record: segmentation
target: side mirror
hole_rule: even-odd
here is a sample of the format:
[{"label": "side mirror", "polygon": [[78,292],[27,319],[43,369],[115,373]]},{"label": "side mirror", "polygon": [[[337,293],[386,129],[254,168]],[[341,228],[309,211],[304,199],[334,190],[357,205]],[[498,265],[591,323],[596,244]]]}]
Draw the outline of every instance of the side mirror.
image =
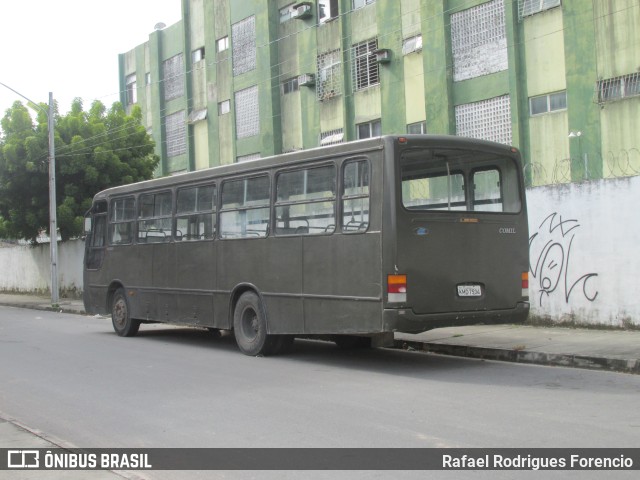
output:
[{"label": "side mirror", "polygon": [[92,225],[92,217],[90,216],[88,216],[84,218],[84,234],[87,235],[91,233]]}]

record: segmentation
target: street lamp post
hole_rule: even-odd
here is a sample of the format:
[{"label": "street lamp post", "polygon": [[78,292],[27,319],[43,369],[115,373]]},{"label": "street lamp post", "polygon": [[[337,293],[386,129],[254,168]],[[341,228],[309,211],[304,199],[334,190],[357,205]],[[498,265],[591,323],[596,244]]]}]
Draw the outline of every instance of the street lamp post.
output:
[{"label": "street lamp post", "polygon": [[31,104],[32,108],[36,108],[47,116],[48,122],[48,149],[49,153],[48,157],[49,169],[49,203],[50,225],[49,229],[50,245],[51,281],[51,302],[52,306],[58,306],[59,300],[58,267],[57,228],[56,182],[55,165],[55,155],[54,132],[55,123],[53,93],[49,91],[49,100],[48,111],[39,106],[39,105],[10,87],[0,82],[0,84],[26,100]]}]

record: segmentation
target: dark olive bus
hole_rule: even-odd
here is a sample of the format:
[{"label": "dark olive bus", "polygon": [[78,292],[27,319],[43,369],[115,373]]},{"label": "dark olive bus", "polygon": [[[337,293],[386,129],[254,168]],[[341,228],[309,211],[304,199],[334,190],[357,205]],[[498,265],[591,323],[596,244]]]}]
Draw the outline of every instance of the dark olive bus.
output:
[{"label": "dark olive bus", "polygon": [[84,304],[88,313],[111,314],[114,329],[120,336],[135,336],[141,323],[163,322],[233,331],[240,350],[247,355],[274,354],[290,344],[295,336],[330,338],[339,344],[389,345],[394,332],[420,332],[439,327],[487,323],[519,323],[528,316],[528,223],[521,161],[518,150],[501,144],[450,136],[408,135],[377,138],[286,154],[108,189],[96,195],[88,215],[84,276]]}]

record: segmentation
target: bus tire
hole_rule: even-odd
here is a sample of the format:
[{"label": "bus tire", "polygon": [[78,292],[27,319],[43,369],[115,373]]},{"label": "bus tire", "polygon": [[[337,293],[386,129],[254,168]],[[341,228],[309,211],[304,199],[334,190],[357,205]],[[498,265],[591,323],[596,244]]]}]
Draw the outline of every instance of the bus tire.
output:
[{"label": "bus tire", "polygon": [[135,336],[138,332],[140,325],[140,321],[131,318],[129,303],[124,288],[119,288],[113,295],[111,310],[112,323],[115,331],[119,336],[126,337]]},{"label": "bus tire", "polygon": [[274,353],[278,346],[278,339],[274,336],[267,333],[266,315],[261,300],[255,292],[249,291],[241,295],[234,309],[234,333],[237,344],[242,353],[251,356],[266,356]]}]

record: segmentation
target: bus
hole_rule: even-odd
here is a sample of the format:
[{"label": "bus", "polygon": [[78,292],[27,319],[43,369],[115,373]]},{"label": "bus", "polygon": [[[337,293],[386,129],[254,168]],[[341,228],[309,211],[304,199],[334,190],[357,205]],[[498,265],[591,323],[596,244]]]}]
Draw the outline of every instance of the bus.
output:
[{"label": "bus", "polygon": [[339,345],[386,346],[393,342],[394,332],[416,333],[439,327],[499,323],[522,323],[528,316],[528,224],[522,164],[518,149],[501,144],[454,136],[408,135],[386,136],[301,151],[165,177],[108,189],[96,194],[85,220],[84,303],[87,313],[110,315],[115,333],[124,337],[136,335],[141,324],[162,322],[233,332],[240,352],[254,356],[275,354],[289,347],[295,337],[331,339]]}]

